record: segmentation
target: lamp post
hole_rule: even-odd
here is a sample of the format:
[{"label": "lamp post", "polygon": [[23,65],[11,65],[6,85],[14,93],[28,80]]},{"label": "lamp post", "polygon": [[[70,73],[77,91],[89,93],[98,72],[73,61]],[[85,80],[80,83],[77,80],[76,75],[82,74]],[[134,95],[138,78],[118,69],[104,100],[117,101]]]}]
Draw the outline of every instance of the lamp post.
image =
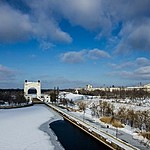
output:
[{"label": "lamp post", "polygon": [[116,126],[116,139],[118,136],[118,128]]}]

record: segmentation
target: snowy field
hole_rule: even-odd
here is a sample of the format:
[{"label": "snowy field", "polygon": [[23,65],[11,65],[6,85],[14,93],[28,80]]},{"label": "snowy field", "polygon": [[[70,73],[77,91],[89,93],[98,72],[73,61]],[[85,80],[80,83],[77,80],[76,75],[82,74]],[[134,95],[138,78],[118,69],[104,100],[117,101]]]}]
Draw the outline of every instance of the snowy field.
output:
[{"label": "snowy field", "polygon": [[[100,121],[99,118],[95,117],[96,116],[91,116],[91,111],[90,107],[94,104],[93,103],[96,105],[99,105],[99,100],[106,101],[112,104],[113,104],[115,113],[117,111],[119,107],[124,107],[127,109],[132,109],[136,111],[145,111],[150,110],[150,99],[142,100],[139,102],[141,102],[141,106],[137,106],[137,103],[138,105],[139,101],[133,103],[128,103],[129,99],[126,99],[122,102],[116,102],[116,100],[114,99],[101,99],[97,97],[84,96],[84,95],[69,93],[66,92],[65,95],[66,98],[75,102],[84,101],[86,104],[87,105],[84,113],[82,112],[70,112],[66,111],[67,113],[72,115],[83,120],[83,117],[85,122],[86,120],[88,124],[91,124],[97,127],[98,129],[101,128],[101,130],[105,131],[110,134],[114,136],[116,136],[116,128],[109,124],[106,124]],[[118,138],[122,139],[132,145],[136,146],[141,149],[148,150],[146,149],[150,150],[150,140],[147,139],[142,136],[138,135],[138,133],[135,133],[139,131],[139,129],[135,128],[131,128],[130,126],[126,125],[125,124],[124,128],[117,129],[118,131]],[[76,106],[68,106],[70,107],[79,108]],[[107,125],[109,125],[109,129],[108,130]],[[64,94],[63,92],[62,95]]]},{"label": "snowy field", "polygon": [[8,110],[0,109],[0,150],[49,150],[53,150],[54,148],[47,133],[43,132],[44,131],[39,130],[40,125],[46,122],[51,119],[54,115],[54,114],[49,111],[46,107],[42,106],[34,106],[30,107],[15,109],[10,109]]},{"label": "snowy field", "polygon": [[[120,102],[116,102],[116,99],[100,99],[100,97],[96,96],[83,95],[79,94],[75,94],[67,92],[63,92],[61,94],[60,92],[60,97],[64,97],[64,93],[65,93],[65,98],[69,99],[70,100],[77,101],[78,99],[78,101],[82,100],[86,102],[87,106],[87,107],[91,107],[93,103],[97,105],[99,104],[99,100],[104,101],[110,102],[110,103],[114,105],[115,109],[115,111],[118,110],[119,107],[124,107],[128,109],[132,109],[138,111],[143,111],[150,110],[150,99],[140,100],[138,100],[138,101],[133,103],[129,103],[130,100],[128,99],[123,100],[125,101],[120,100]],[[139,102],[140,101],[141,102],[141,106],[138,106]]]}]

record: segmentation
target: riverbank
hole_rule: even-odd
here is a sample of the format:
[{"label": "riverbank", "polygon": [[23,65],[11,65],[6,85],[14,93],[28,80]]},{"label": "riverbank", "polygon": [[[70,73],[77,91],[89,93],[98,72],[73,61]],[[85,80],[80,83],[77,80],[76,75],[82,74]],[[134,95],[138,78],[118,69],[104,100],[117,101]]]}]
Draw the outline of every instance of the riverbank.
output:
[{"label": "riverbank", "polygon": [[64,149],[60,142],[59,142],[57,137],[54,132],[50,127],[50,125],[51,123],[59,120],[63,120],[63,118],[55,112],[49,108],[46,107],[48,106],[43,106],[45,107],[51,112],[55,115],[50,119],[50,120],[45,123],[42,124],[39,128],[39,129],[49,135],[51,143],[52,143],[53,146],[54,144],[54,150],[64,150]]},{"label": "riverbank", "polygon": [[29,104],[25,104],[15,105],[2,105],[1,104],[0,109],[13,109],[25,107],[33,106],[33,103]]}]

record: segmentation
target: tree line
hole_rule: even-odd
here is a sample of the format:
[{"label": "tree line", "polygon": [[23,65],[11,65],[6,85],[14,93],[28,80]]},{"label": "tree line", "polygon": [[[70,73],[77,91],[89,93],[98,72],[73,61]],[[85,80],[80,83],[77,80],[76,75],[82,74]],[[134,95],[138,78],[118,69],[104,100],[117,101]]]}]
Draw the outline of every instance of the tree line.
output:
[{"label": "tree line", "polygon": [[10,106],[10,104],[16,104],[14,105],[23,103],[27,103],[29,102],[25,99],[23,90],[19,89],[0,89],[0,102],[3,103],[7,102]]},{"label": "tree line", "polygon": [[103,116],[109,116],[116,119],[120,121],[121,123],[126,124],[132,127],[137,128],[141,130],[144,129],[142,130],[150,131],[150,112],[149,110],[141,111],[137,111],[133,109],[124,107],[119,107],[117,111],[115,111],[114,105],[110,103],[105,101],[99,101],[99,103],[98,105],[92,104],[91,108],[90,106],[91,111],[91,115],[94,116],[99,117],[99,118]]},{"label": "tree line", "polygon": [[108,89],[104,91],[105,90],[98,90],[90,91],[83,89],[82,89],[78,91],[80,95],[81,94],[86,95],[97,96],[101,96],[101,98],[105,98],[108,99],[112,98],[119,99],[123,99],[128,98],[132,100],[133,99],[144,99],[148,97],[150,97],[150,92],[146,91],[148,90],[143,89],[139,89],[125,90],[124,88],[120,88],[120,90],[113,90],[111,91]]}]

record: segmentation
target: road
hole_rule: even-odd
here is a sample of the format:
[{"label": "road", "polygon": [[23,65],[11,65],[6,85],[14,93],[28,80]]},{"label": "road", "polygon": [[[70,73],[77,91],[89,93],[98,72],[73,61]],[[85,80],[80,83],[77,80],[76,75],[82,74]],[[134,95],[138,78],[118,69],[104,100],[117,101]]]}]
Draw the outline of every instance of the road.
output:
[{"label": "road", "polygon": [[122,131],[118,129],[117,130],[113,128],[110,127],[108,128],[102,124],[99,123],[101,122],[96,122],[92,119],[86,116],[85,116],[70,112],[70,113],[74,115],[80,119],[82,118],[84,121],[85,123],[85,121],[89,124],[95,127],[99,130],[102,130],[116,137],[124,141],[125,142],[130,144],[140,149],[141,150],[150,150],[150,147],[145,146],[144,144],[137,140],[133,139],[133,136],[132,135]]},{"label": "road", "polygon": [[122,131],[118,129],[117,130],[113,128],[109,127],[110,128],[106,128],[108,127],[102,124],[99,123],[101,122],[95,122],[95,120],[90,118],[90,117],[82,115],[79,113],[69,111],[65,109],[59,108],[60,109],[69,115],[73,116],[79,119],[79,120],[84,122],[88,124],[92,127],[94,127],[98,130],[100,131],[100,130],[105,132],[115,137],[117,136],[118,139],[120,139],[128,144],[133,145],[135,147],[136,147],[141,150],[150,150],[150,147],[148,147],[139,141],[134,139],[133,139],[132,135]]}]

